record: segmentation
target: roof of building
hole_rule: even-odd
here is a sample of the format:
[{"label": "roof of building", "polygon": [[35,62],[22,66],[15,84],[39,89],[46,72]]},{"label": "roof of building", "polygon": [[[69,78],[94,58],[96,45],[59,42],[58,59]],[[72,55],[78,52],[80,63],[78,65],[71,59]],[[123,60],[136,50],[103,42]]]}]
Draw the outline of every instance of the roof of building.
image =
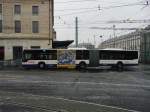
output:
[{"label": "roof of building", "polygon": [[52,48],[67,48],[70,44],[74,42],[74,40],[66,40],[62,41],[53,41],[52,46]]}]

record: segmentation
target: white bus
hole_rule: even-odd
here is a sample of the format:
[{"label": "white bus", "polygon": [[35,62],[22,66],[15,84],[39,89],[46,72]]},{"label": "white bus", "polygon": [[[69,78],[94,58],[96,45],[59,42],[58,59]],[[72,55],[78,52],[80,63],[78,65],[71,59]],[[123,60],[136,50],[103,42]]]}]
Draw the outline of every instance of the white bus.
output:
[{"label": "white bus", "polygon": [[28,68],[37,68],[37,67],[41,69],[48,68],[75,68],[86,69],[86,67],[97,67],[102,65],[105,66],[115,66],[119,68],[123,68],[123,66],[139,65],[138,64],[139,56],[138,51],[134,51],[116,50],[98,50],[76,49],[49,49],[51,50],[45,49],[33,50],[29,49],[31,50],[24,50],[23,53],[22,63],[23,67]]}]

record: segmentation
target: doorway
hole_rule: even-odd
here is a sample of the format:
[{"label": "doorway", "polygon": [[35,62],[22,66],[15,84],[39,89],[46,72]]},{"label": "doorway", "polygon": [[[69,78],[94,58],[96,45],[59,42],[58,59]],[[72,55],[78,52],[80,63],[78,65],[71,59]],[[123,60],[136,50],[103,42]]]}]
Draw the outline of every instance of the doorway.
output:
[{"label": "doorway", "polygon": [[23,59],[22,58],[23,47],[21,46],[14,46],[13,49],[13,60]]}]

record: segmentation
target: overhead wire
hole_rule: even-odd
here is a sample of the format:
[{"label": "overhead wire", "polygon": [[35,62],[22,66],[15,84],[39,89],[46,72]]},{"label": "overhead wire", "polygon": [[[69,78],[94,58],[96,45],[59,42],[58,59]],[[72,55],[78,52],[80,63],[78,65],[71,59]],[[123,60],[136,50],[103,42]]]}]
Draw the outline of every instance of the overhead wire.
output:
[{"label": "overhead wire", "polygon": [[80,0],[72,1],[74,0],[70,1],[60,2],[55,2],[55,4],[60,4],[73,3],[77,3],[80,2],[78,3],[83,2],[93,2],[97,0]]},{"label": "overhead wire", "polygon": [[[113,5],[105,7],[99,7],[102,5],[98,4],[98,6],[94,7],[96,6],[89,8],[90,7],[86,8],[81,8],[67,9],[61,9],[57,10],[57,9],[54,11],[69,11],[76,10],[89,9],[102,8],[109,8],[113,7],[111,8],[118,7],[127,6],[132,5],[150,5],[146,3],[144,3],[141,1],[139,2],[127,4],[124,3],[123,5],[123,3],[116,6],[115,4],[115,6]],[[140,3],[141,3],[142,4],[140,4]]]},{"label": "overhead wire", "polygon": [[[96,15],[93,15],[91,18],[88,18],[88,23],[89,23],[89,21],[94,19],[97,17],[101,14],[101,8],[100,5],[97,7],[96,8],[98,8],[99,11],[99,13],[95,13]],[[139,2],[136,2],[136,3],[141,3],[144,4],[145,2],[143,2],[143,0],[142,1],[140,0],[140,1],[138,0]],[[127,4],[127,3],[119,3],[118,5]],[[113,2],[113,3],[118,3],[118,2]],[[94,6],[93,8],[95,8]],[[111,2],[112,3],[112,2]],[[135,3],[135,2],[134,3]],[[130,3],[131,4],[131,3]],[[87,20],[87,19],[86,19]],[[87,23],[87,22],[86,22]]]},{"label": "overhead wire", "polygon": [[[88,23],[88,24],[80,23],[80,25],[82,25],[82,26],[85,27],[89,26],[89,25],[95,25],[96,24],[97,25],[97,24],[137,24],[137,23],[139,24],[140,22],[142,25],[143,23],[150,23],[150,19],[144,19],[144,20],[112,20],[112,21],[98,21],[94,23]],[[55,26],[60,26],[61,27],[61,26],[64,26],[65,24],[64,25],[61,25],[59,24],[59,25],[57,25],[55,24]],[[71,26],[71,24],[67,24],[68,26]],[[83,26],[84,25],[84,26]]]},{"label": "overhead wire", "polygon": [[97,7],[93,7],[89,8],[78,8],[70,9],[66,9],[54,10],[58,12],[65,11],[72,11],[76,10],[74,11],[79,10],[92,9],[99,8]]},{"label": "overhead wire", "polygon": [[[97,9],[95,10],[89,10],[77,12],[70,13],[61,15],[60,16],[72,15],[77,14],[85,13],[91,11],[91,12],[101,10],[110,9],[123,7],[132,6],[138,6],[139,4],[139,6],[143,5],[146,6],[150,4],[141,3],[143,2],[139,2],[137,3],[126,4],[120,5],[111,6],[103,7],[99,7],[87,8],[73,9],[67,9],[69,11],[73,10],[77,10],[92,9]],[[68,29],[73,28],[74,30],[74,27],[60,27],[58,28],[64,29]],[[112,30],[111,28],[102,27],[99,29],[103,30],[101,29],[105,30],[109,30],[107,29]],[[90,29],[92,28],[86,27],[81,27],[79,28],[86,29]],[[135,30],[135,28],[128,28],[131,30]],[[56,10],[59,11],[65,11],[66,9],[62,9],[64,10]],[[129,30],[126,28],[127,29],[123,28],[121,29],[125,30]]]},{"label": "overhead wire", "polygon": [[56,15],[53,17],[64,16],[77,14],[80,14],[92,12],[98,11],[95,9],[96,10],[92,9],[94,10],[87,10],[78,12],[74,12],[65,14],[60,15]]},{"label": "overhead wire", "polygon": [[[144,4],[140,2],[140,3],[138,2],[138,3],[132,3],[132,4],[116,5],[116,6],[107,6],[107,7],[100,7],[98,6],[98,7],[93,7],[93,8],[86,8],[86,9],[93,9],[93,10],[85,10],[85,11],[80,11],[80,12],[72,12],[72,13],[68,13],[69,14],[55,15],[56,18],[58,16],[74,15],[74,14],[86,13],[86,12],[89,12],[89,11],[92,12],[92,11],[98,11],[98,10],[106,10],[106,9],[120,8],[120,7],[135,6],[139,5],[140,7],[141,5],[149,5],[149,4]],[[72,9],[75,10],[75,9]],[[97,9],[96,9],[97,8]],[[95,10],[94,9],[95,9]],[[70,11],[70,10],[69,11]]]},{"label": "overhead wire", "polygon": [[[109,21],[106,22],[106,21],[97,21],[97,22],[92,22],[92,23],[90,23],[90,24],[99,24],[99,22],[100,22],[100,24],[106,24],[107,23],[107,24],[110,24],[110,23],[108,23]],[[137,5],[137,4],[134,4],[132,3],[132,4],[121,5],[121,6],[128,6],[128,5]],[[131,22],[131,23],[137,23],[137,22]],[[83,23],[80,23],[81,25],[83,25]],[[142,5],[145,5],[145,4],[142,4]],[[115,6],[115,7],[118,7],[118,6]],[[81,12],[81,13],[84,13],[84,12]],[[146,4],[147,6],[148,4]],[[87,11],[88,13],[89,11]],[[111,8],[113,8],[111,7]],[[88,23],[89,24],[89,22]],[[139,2],[138,2],[139,3]],[[141,3],[141,2],[140,3]],[[139,5],[139,4],[138,4]],[[141,5],[141,4],[140,4]],[[119,6],[120,7],[120,6]],[[123,20],[122,21],[123,21]],[[105,23],[104,23],[105,22]],[[123,23],[123,22],[122,22]]]}]

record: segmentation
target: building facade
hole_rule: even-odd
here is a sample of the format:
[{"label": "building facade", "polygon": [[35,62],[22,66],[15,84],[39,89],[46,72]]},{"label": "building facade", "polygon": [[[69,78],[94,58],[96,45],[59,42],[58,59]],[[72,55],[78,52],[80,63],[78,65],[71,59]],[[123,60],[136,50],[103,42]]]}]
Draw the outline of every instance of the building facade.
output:
[{"label": "building facade", "polygon": [[127,50],[140,50],[141,37],[141,33],[137,31],[135,32],[134,32],[124,35],[114,38],[109,39],[103,42],[99,45],[99,48],[103,49],[106,48],[119,48]]},{"label": "building facade", "polygon": [[0,60],[14,60],[19,59],[22,57],[22,53],[23,49],[38,48],[51,48],[52,46],[53,32],[54,32],[53,27],[54,22],[53,9],[53,0],[0,0],[0,51],[1,57],[0,55]]}]

